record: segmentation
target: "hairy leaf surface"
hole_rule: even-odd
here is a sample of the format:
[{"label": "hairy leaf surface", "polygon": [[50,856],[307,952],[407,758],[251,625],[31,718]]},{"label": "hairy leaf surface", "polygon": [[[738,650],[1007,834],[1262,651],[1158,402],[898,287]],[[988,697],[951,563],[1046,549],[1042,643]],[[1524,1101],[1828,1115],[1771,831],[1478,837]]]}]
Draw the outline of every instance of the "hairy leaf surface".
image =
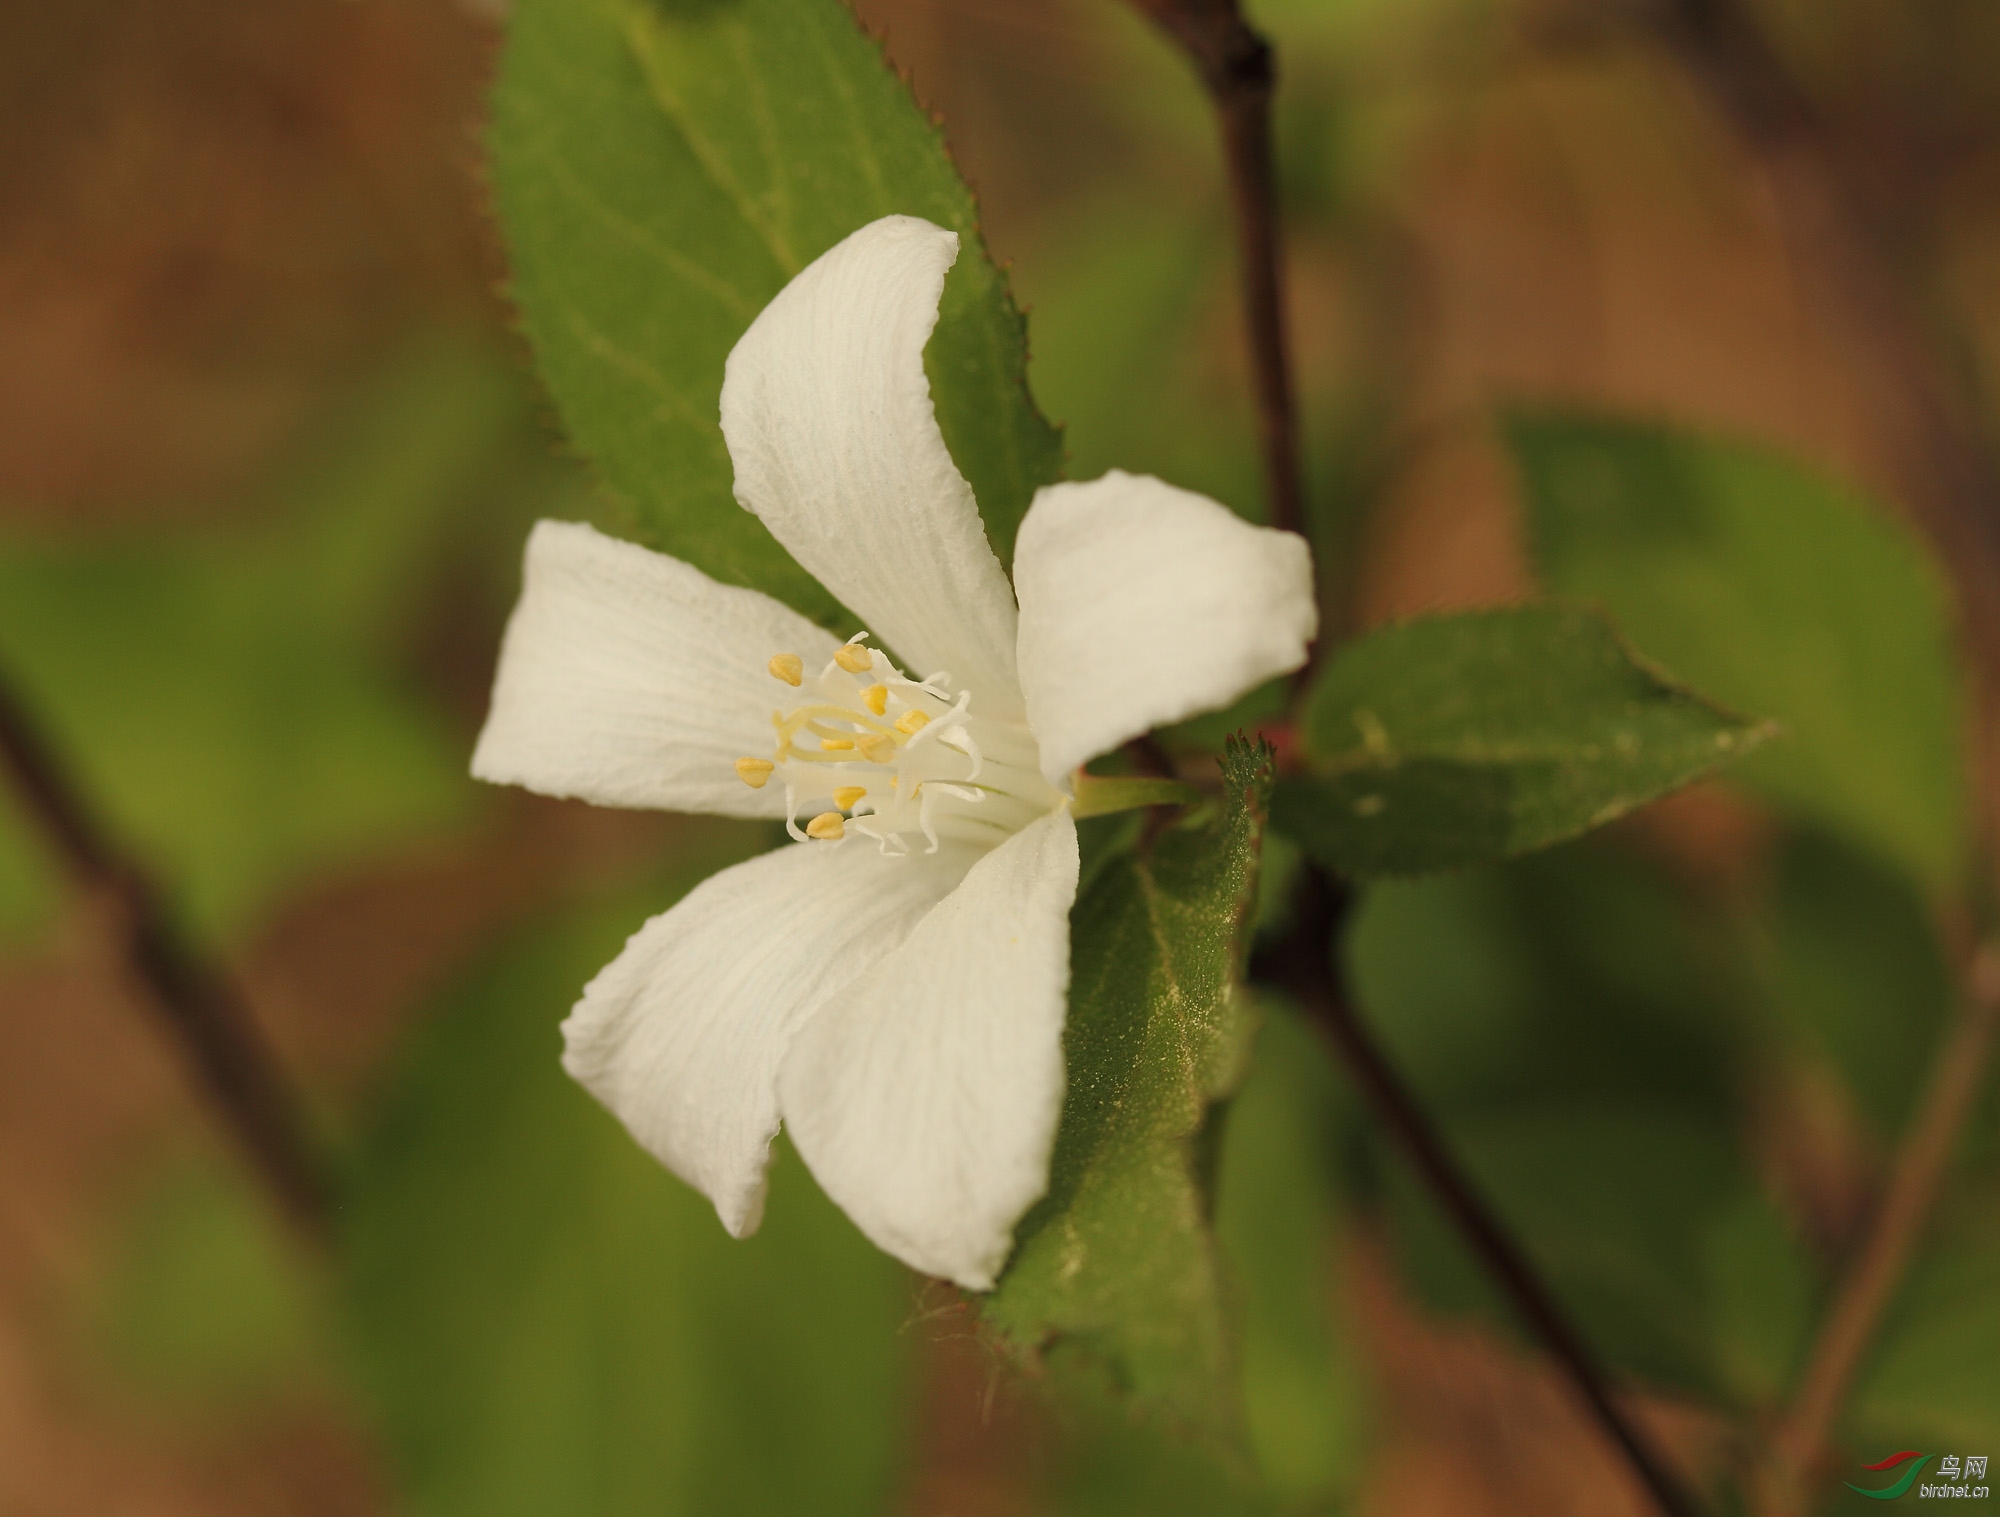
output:
[{"label": "hairy leaf surface", "polygon": [[1232,1350],[1216,1249],[1207,1218],[1211,1107],[1240,1080],[1251,1027],[1237,983],[1254,888],[1270,769],[1269,748],[1232,741],[1224,761],[1225,801],[1215,813],[1169,829],[1147,846],[1112,857],[1089,878],[1072,913],[1073,971],[1066,1049],[1069,1082],[1047,1196],[1022,1222],[1016,1254],[984,1309],[988,1323],[1020,1350],[1079,1350],[1143,1403],[1228,1441],[1241,1436]]}]

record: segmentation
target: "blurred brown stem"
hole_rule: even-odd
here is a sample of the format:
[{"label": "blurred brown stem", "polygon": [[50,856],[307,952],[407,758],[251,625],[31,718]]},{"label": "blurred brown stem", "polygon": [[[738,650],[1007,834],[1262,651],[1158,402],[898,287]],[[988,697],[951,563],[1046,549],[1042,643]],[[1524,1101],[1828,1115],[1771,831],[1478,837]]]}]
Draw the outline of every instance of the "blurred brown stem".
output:
[{"label": "blurred brown stem", "polygon": [[220,973],[202,961],[178,930],[160,894],[134,860],[122,854],[74,789],[16,693],[0,679],[0,762],[21,802],[79,887],[111,903],[127,966],[144,988],[192,1074],[288,1222],[314,1245],[324,1241],[329,1215],[325,1180],[306,1139],[302,1105],[243,1003]]},{"label": "blurred brown stem", "polygon": [[1927,1222],[1985,1074],[2000,1016],[2000,950],[1988,945],[1975,953],[1960,1014],[1939,1043],[1926,1084],[1905,1135],[1871,1226],[1820,1329],[1792,1407],[1772,1440],[1771,1470],[1759,1504],[1766,1517],[1794,1517],[1808,1509],[1810,1485],[1848,1393]]},{"label": "blurred brown stem", "polygon": [[1375,1041],[1336,974],[1334,955],[1347,897],[1340,883],[1310,863],[1303,869],[1294,900],[1293,924],[1282,942],[1255,956],[1251,974],[1290,993],[1332,1040],[1379,1121],[1427,1185],[1477,1259],[1567,1379],[1581,1402],[1626,1462],[1656,1508],[1667,1517],[1692,1517],[1698,1509],[1657,1449],[1614,1399],[1607,1376],[1518,1243],[1450,1154],[1436,1128]]},{"label": "blurred brown stem", "polygon": [[1243,20],[1235,0],[1133,0],[1134,4],[1181,46],[1196,68],[1214,104],[1219,120],[1236,228],[1244,309],[1257,407],[1258,431],[1270,524],[1286,531],[1305,532],[1302,478],[1285,307],[1283,258],[1271,131],[1271,102],[1276,79],[1270,44]]}]

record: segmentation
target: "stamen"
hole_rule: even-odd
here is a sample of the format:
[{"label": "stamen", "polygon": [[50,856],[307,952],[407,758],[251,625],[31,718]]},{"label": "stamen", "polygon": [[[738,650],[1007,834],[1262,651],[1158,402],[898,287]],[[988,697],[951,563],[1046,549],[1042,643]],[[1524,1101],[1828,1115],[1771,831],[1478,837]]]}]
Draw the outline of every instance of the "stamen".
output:
[{"label": "stamen", "polygon": [[866,787],[862,786],[837,787],[833,792],[834,803],[843,810],[851,810],[867,793]]},{"label": "stamen", "polygon": [[893,760],[896,753],[896,741],[887,734],[875,733],[860,737],[858,744],[859,750],[864,758],[873,763],[884,764]]},{"label": "stamen", "polygon": [[806,831],[809,837],[818,840],[832,841],[841,839],[844,835],[845,825],[844,820],[838,812],[827,812],[815,817],[807,824]]},{"label": "stamen", "polygon": [[772,761],[748,757],[735,760],[734,768],[740,779],[750,788],[759,789],[763,787],[774,772],[775,766]]},{"label": "stamen", "polygon": [[867,672],[872,668],[872,651],[858,642],[851,642],[836,650],[833,656],[835,663],[844,670],[857,674]]},{"label": "stamen", "polygon": [[853,750],[856,745],[854,739],[846,737],[836,737],[830,736],[821,738],[821,749],[827,751],[844,751]]},{"label": "stamen", "polygon": [[801,686],[803,674],[803,664],[801,658],[795,654],[784,653],[772,656],[767,665],[768,673],[793,687]]},{"label": "stamen", "polygon": [[930,718],[920,710],[913,709],[904,713],[894,724],[897,729],[907,735],[913,735],[924,727],[928,725]]},{"label": "stamen", "polygon": [[863,702],[873,714],[880,716],[885,713],[888,694],[887,686],[879,683],[865,688],[861,693]]}]

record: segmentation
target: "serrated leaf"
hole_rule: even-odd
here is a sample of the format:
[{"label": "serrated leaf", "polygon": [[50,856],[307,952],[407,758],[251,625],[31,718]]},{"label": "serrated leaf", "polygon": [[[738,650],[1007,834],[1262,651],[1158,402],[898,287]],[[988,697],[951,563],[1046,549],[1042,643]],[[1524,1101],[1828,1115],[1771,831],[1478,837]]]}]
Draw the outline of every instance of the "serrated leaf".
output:
[{"label": "serrated leaf", "polygon": [[1854,491],[1761,448],[1636,423],[1558,414],[1512,416],[1505,429],[1522,476],[1536,558],[1551,591],[1603,603],[1634,643],[1673,672],[1722,700],[1779,721],[1787,737],[1740,770],[1741,780],[1800,813],[1825,821],[1934,888],[1953,883],[1962,867],[1967,834],[1959,684],[1944,588],[1934,567],[1908,531]]},{"label": "serrated leaf", "polygon": [[495,106],[494,173],[522,321],[573,442],[594,461],[617,504],[608,526],[691,562],[719,579],[764,590],[824,621],[838,619],[839,607],[731,497],[732,471],[716,417],[726,355],[756,314],[806,264],[858,227],[892,212],[919,215],[959,233],[963,243],[925,359],[942,428],[1004,562],[1033,490],[1060,473],[1060,437],[1036,412],[1025,384],[1025,325],[978,233],[975,204],[931,125],[840,0],[524,0],[515,7]]},{"label": "serrated leaf", "polygon": [[1072,985],[1065,1045],[1069,1082],[1046,1197],[1023,1219],[1014,1258],[982,1309],[989,1325],[1020,1351],[1078,1350],[1141,1403],[1229,1444],[1241,1437],[1232,1351],[1216,1249],[1208,1224],[1206,1124],[1212,1105],[1239,1080],[1250,1028],[1237,983],[1255,880],[1271,760],[1267,746],[1231,741],[1224,758],[1225,801],[1209,818],[1189,821],[1102,865],[1080,895],[1072,914]]},{"label": "serrated leaf", "polygon": [[672,900],[670,893],[610,905],[512,942],[442,1007],[365,1136],[344,1197],[353,1316],[365,1382],[400,1468],[408,1509],[432,1517],[647,1517],[680,1512],[752,1517],[781,1511],[871,1517],[889,1507],[897,1466],[911,1336],[899,1333],[911,1310],[907,1277],[824,1201],[788,1150],[777,1155],[766,1223],[753,1239],[730,1239],[706,1200],[667,1173],[560,1069],[558,1023],[585,983],[644,917]]},{"label": "serrated leaf", "polygon": [[1599,616],[1571,608],[1527,607],[1419,619],[1370,634],[1345,646],[1322,674],[1310,699],[1302,730],[1316,773],[1279,785],[1273,822],[1328,866],[1352,877],[1409,875],[1502,859],[1574,837],[1704,775],[1758,745],[1768,730],[1686,691],[1634,657]]}]

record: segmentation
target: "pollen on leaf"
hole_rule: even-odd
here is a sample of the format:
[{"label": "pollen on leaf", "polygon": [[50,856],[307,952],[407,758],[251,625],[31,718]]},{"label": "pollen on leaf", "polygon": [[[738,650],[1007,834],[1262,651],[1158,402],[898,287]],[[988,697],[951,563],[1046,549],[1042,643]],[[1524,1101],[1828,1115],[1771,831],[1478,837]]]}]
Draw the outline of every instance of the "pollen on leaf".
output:
[{"label": "pollen on leaf", "polygon": [[861,786],[837,787],[833,792],[833,798],[836,805],[844,810],[851,810],[867,793],[866,787]]},{"label": "pollen on leaf", "polygon": [[743,756],[734,762],[735,772],[745,784],[754,789],[762,788],[774,772],[775,765],[772,761]]},{"label": "pollen on leaf", "polygon": [[866,687],[861,693],[863,702],[873,714],[879,716],[885,713],[888,694],[887,686],[879,683]]},{"label": "pollen on leaf", "polygon": [[903,714],[895,723],[896,728],[906,734],[913,735],[929,723],[929,717],[921,711],[913,709]]},{"label": "pollen on leaf", "polygon": [[863,757],[874,763],[888,763],[894,758],[896,750],[895,740],[886,734],[877,733],[864,736],[859,739],[858,746]]},{"label": "pollen on leaf", "polygon": [[790,685],[796,687],[801,686],[803,674],[803,664],[801,658],[794,654],[777,654],[769,660],[767,667],[770,674]]},{"label": "pollen on leaf", "polygon": [[846,737],[821,737],[821,749],[827,751],[838,751],[853,750],[856,745],[854,739]]},{"label": "pollen on leaf", "polygon": [[837,812],[827,812],[814,817],[807,825],[805,829],[809,837],[819,840],[833,841],[841,839],[844,835],[844,818]]},{"label": "pollen on leaf", "polygon": [[834,662],[848,672],[857,674],[867,672],[872,668],[872,652],[858,641],[841,646],[834,654]]}]

